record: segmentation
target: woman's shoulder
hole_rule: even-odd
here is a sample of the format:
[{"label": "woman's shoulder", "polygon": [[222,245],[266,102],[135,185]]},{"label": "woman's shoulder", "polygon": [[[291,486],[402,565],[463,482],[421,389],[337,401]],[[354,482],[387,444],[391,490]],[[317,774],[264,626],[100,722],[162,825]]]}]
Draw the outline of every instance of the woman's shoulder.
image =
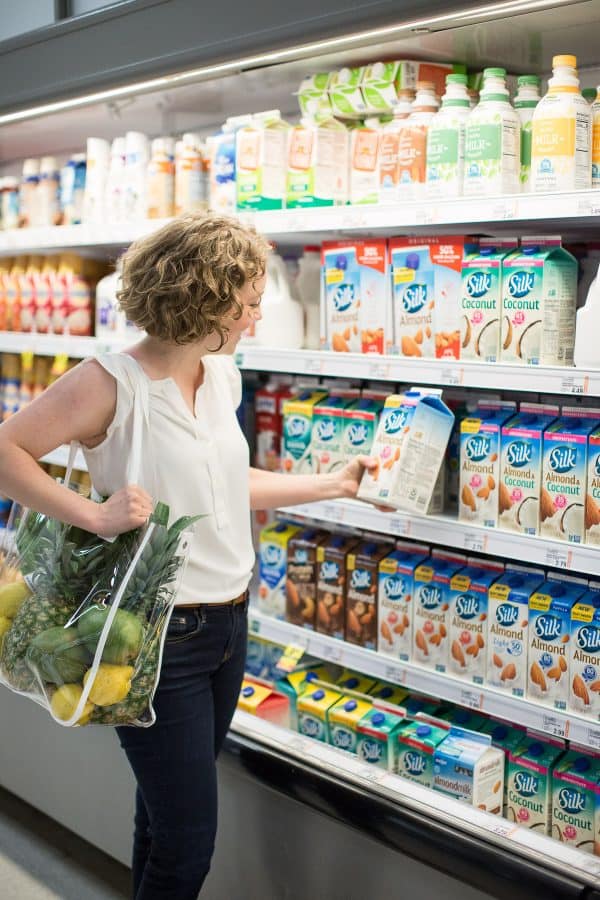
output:
[{"label": "woman's shoulder", "polygon": [[211,376],[220,381],[222,386],[230,390],[235,409],[240,405],[242,397],[242,384],[240,371],[235,363],[232,355],[228,354],[212,354],[203,357],[203,362]]}]

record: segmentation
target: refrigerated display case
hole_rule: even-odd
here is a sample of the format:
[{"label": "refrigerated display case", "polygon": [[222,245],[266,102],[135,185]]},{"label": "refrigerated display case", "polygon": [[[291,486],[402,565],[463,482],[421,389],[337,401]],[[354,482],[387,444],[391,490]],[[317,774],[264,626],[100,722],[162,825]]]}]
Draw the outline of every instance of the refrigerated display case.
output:
[{"label": "refrigerated display case", "polygon": [[[487,897],[600,898],[600,859],[417,787],[290,731],[238,711],[221,762],[222,806],[220,839],[206,895],[210,897],[300,897],[310,893],[331,900],[404,895],[423,899],[444,894],[475,900]],[[600,57],[596,37],[600,21],[599,0],[557,2],[515,0],[437,14],[419,11],[420,18],[275,53],[226,61],[218,71],[203,69],[158,83],[128,84],[114,95],[68,97],[51,109],[12,110],[1,116],[0,175],[14,175],[23,157],[76,153],[92,133],[110,139],[132,128],[154,133],[215,130],[226,116],[274,107],[291,116],[298,111],[294,94],[303,75],[382,58],[415,58],[446,62],[461,60],[476,72],[486,65],[505,65],[512,75],[530,71],[547,77],[553,53],[576,52],[583,84],[590,86],[600,81]],[[121,860],[128,860],[132,781],[111,730],[64,732],[45,719],[41,711],[2,691],[0,698],[3,737],[0,752],[0,783]],[[265,211],[241,215],[283,247],[292,250],[333,238],[368,235],[559,232],[571,240],[594,240],[600,219],[600,191],[591,190],[569,193],[411,202],[393,206],[348,206],[329,209]],[[600,398],[600,369],[532,367],[243,346],[236,359],[243,371],[364,379],[388,383],[411,382],[450,388],[572,398]],[[600,725],[580,715],[555,711],[330,638],[250,610],[251,633],[460,705],[600,750]],[[373,532],[595,576],[600,569],[600,550],[461,523],[452,518],[381,511],[355,501],[332,501],[280,511],[281,517]],[[156,220],[0,231],[0,255],[73,250],[105,260],[162,223]],[[1,332],[0,352],[66,353],[74,358],[121,347],[123,343],[91,338]],[[99,803],[109,779],[114,800],[109,808]],[[65,454],[58,450],[47,461],[61,464]]]}]

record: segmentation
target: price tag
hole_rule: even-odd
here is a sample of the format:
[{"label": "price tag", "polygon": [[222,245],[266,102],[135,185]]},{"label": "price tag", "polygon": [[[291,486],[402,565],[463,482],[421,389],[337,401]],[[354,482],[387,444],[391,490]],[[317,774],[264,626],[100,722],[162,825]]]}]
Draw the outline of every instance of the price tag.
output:
[{"label": "price tag", "polygon": [[387,772],[374,766],[370,766],[361,769],[360,774],[362,778],[372,783],[376,783],[381,781],[387,776]]},{"label": "price tag", "polygon": [[392,665],[385,666],[384,675],[385,680],[391,683],[401,685],[405,683],[406,679],[406,671],[404,668]]},{"label": "price tag", "polygon": [[516,204],[504,201],[504,202],[495,203],[492,207],[490,220],[498,221],[499,220],[511,220],[515,218],[516,212]]},{"label": "price tag", "polygon": [[411,532],[411,519],[403,516],[394,516],[390,518],[390,530],[392,534],[405,537],[409,536]]},{"label": "price tag", "polygon": [[305,374],[321,374],[323,370],[323,361],[317,357],[311,357],[306,360],[305,365]]},{"label": "price tag", "polygon": [[577,201],[576,211],[578,215],[587,216],[592,214],[592,203],[591,199],[586,197],[587,198],[582,198]]},{"label": "price tag", "polygon": [[587,729],[587,738],[586,745],[593,749],[600,750],[600,728],[591,728],[591,727]]},{"label": "price tag", "polygon": [[488,536],[480,533],[467,531],[464,535],[464,549],[470,552],[480,553],[485,552],[488,540]]},{"label": "price tag", "polygon": [[343,646],[328,645],[323,648],[322,655],[324,660],[335,663],[341,663],[343,656]]},{"label": "price tag", "polygon": [[282,655],[277,663],[276,668],[287,673],[292,672],[297,666],[305,652],[306,648],[294,644],[286,646],[286,647]]},{"label": "price tag", "polygon": [[369,362],[368,369],[368,378],[380,378],[385,379],[389,377],[390,365],[379,361]]},{"label": "price tag", "polygon": [[461,385],[463,383],[464,375],[464,370],[461,368],[443,368],[441,371],[440,379],[442,383],[451,386]]},{"label": "price tag", "polygon": [[475,710],[481,710],[483,703],[483,694],[477,692],[473,690],[465,689],[460,689],[459,704]]},{"label": "price tag", "polygon": [[344,510],[343,506],[332,503],[323,503],[323,517],[334,522],[341,523],[344,518]]},{"label": "price tag", "polygon": [[438,214],[437,213],[437,209],[430,205],[424,204],[415,209],[415,224],[423,226],[433,224],[437,221]]},{"label": "price tag", "polygon": [[290,750],[300,753],[303,753],[305,749],[305,744],[303,740],[299,737],[295,737],[288,741],[287,745]]},{"label": "price tag", "polygon": [[561,378],[561,392],[564,393],[578,395],[584,395],[588,393],[589,389],[589,376],[577,375],[569,375]]},{"label": "price tag", "polygon": [[568,737],[569,727],[569,721],[558,717],[547,714],[544,714],[542,720],[542,730],[547,734],[564,739]]},{"label": "price tag", "polygon": [[571,569],[572,552],[566,549],[549,547],[546,551],[545,560],[546,565],[562,569]]},{"label": "price tag", "polygon": [[496,824],[486,825],[486,830],[491,833],[496,834],[505,838],[509,838],[517,831],[519,826],[509,824],[507,823],[499,822]]}]

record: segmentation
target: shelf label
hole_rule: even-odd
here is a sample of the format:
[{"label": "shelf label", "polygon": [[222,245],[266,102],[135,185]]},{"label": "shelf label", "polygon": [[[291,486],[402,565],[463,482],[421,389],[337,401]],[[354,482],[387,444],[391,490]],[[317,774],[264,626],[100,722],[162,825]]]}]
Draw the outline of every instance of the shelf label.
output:
[{"label": "shelf label", "polygon": [[562,393],[578,395],[586,395],[589,391],[589,376],[585,375],[570,375],[562,377],[560,389]]},{"label": "shelf label", "polygon": [[406,669],[398,666],[390,665],[386,665],[384,672],[384,676],[385,680],[391,683],[402,685],[406,682]]},{"label": "shelf label", "polygon": [[293,671],[297,666],[306,651],[306,647],[290,644],[285,649],[283,654],[277,663],[276,668],[283,672],[289,673]]},{"label": "shelf label", "polygon": [[390,372],[390,364],[379,361],[370,361],[368,367],[367,372],[368,378],[377,378],[388,379]]},{"label": "shelf label", "polygon": [[440,376],[440,381],[444,384],[450,386],[457,386],[462,384],[464,379],[464,368],[442,368]]},{"label": "shelf label", "polygon": [[519,826],[500,821],[497,823],[485,826],[487,831],[505,838],[511,838],[518,830]]},{"label": "shelf label", "polygon": [[488,537],[487,535],[476,532],[467,531],[464,535],[464,539],[463,543],[464,549],[470,552],[480,553],[485,552],[487,547]]},{"label": "shelf label", "polygon": [[335,645],[327,645],[323,647],[320,654],[324,660],[335,663],[341,663],[343,658],[343,646],[341,642],[339,647]]},{"label": "shelf label", "polygon": [[287,743],[287,748],[298,753],[304,753],[306,749],[305,743],[302,738],[298,737],[292,737]]},{"label": "shelf label", "polygon": [[381,781],[388,776],[386,771],[373,765],[361,769],[359,773],[362,778],[373,783],[381,782]]},{"label": "shelf label", "polygon": [[511,220],[515,218],[516,214],[516,202],[504,201],[493,203],[491,210],[490,221],[507,220]]},{"label": "shelf label", "polygon": [[344,518],[344,507],[335,503],[323,503],[323,517],[333,522],[341,523]]},{"label": "shelf label", "polygon": [[411,534],[411,522],[410,518],[402,516],[394,516],[390,518],[390,532],[395,535],[407,537]]},{"label": "shelf label", "polygon": [[438,218],[438,212],[436,207],[426,203],[419,206],[415,211],[415,221],[416,225],[420,226],[434,224]]},{"label": "shelf label", "polygon": [[562,569],[570,569],[572,562],[572,552],[568,549],[550,547],[546,549],[545,560],[546,565]]},{"label": "shelf label", "polygon": [[543,714],[542,721],[542,730],[546,733],[559,738],[565,739],[568,737],[569,727],[569,720],[548,714]]},{"label": "shelf label", "polygon": [[600,728],[593,728],[591,727],[587,729],[587,736],[586,745],[593,749],[600,750]]},{"label": "shelf label", "polygon": [[475,710],[481,710],[483,705],[483,694],[473,690],[463,688],[460,690],[459,699],[459,704]]},{"label": "shelf label", "polygon": [[323,361],[316,356],[306,359],[304,368],[306,374],[321,374],[323,371]]}]

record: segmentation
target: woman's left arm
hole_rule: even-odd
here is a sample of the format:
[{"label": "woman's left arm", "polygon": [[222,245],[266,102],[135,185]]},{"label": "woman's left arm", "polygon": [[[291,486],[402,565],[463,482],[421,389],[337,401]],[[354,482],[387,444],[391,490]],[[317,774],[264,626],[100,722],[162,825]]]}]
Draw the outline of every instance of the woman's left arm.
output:
[{"label": "woman's left arm", "polygon": [[376,460],[366,456],[359,456],[337,472],[327,474],[309,475],[293,475],[270,472],[250,467],[250,504],[252,510],[269,509],[303,503],[341,498],[352,498],[356,496],[363,471],[376,467]]}]

